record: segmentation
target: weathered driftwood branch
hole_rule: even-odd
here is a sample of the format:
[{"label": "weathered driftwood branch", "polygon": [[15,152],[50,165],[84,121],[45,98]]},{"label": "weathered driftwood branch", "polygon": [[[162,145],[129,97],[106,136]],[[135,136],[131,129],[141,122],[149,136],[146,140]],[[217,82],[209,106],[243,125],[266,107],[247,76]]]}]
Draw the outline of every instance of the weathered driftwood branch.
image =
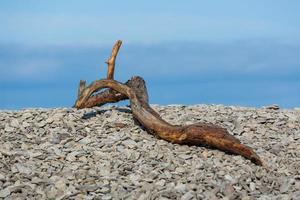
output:
[{"label": "weathered driftwood branch", "polygon": [[[111,58],[109,59],[112,63],[108,62],[108,74],[107,79],[98,80],[93,82],[82,90],[80,88],[80,95],[75,103],[75,107],[79,109],[81,108],[90,107],[107,103],[117,102],[128,98],[130,102],[131,107],[134,118],[151,133],[167,141],[174,143],[192,145],[206,145],[225,151],[241,155],[258,165],[262,165],[262,162],[258,155],[248,146],[241,144],[239,140],[231,135],[224,129],[215,125],[211,124],[198,123],[193,125],[183,126],[172,125],[161,118],[159,114],[149,106],[147,89],[144,80],[140,77],[133,77],[124,84],[113,80],[113,75],[115,63],[115,57],[117,56],[118,50],[121,44],[119,40],[113,49]],[[109,88],[109,89],[94,95],[93,94],[105,88]],[[114,48],[118,45],[117,49]]]},{"label": "weathered driftwood branch", "polygon": [[79,98],[81,94],[85,87],[86,83],[86,81],[84,80],[80,80],[78,91],[78,98]]},{"label": "weathered driftwood branch", "polygon": [[116,58],[119,50],[122,44],[122,41],[120,40],[118,40],[115,44],[112,50],[111,56],[110,57],[106,63],[108,64],[107,79],[114,79],[114,75],[115,63]]}]

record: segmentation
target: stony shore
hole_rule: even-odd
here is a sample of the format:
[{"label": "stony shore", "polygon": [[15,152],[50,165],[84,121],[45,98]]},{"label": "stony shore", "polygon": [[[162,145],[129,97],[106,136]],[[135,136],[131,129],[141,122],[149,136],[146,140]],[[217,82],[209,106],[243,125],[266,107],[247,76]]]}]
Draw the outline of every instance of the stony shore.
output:
[{"label": "stony shore", "polygon": [[245,200],[258,199],[300,199],[300,109],[279,109],[275,106],[267,108],[248,108],[235,106],[205,105],[183,106],[179,105],[161,106],[153,105],[154,109],[158,111],[164,119],[174,124],[189,124],[199,122],[208,122],[217,124],[227,129],[244,143],[252,147],[264,161],[264,167],[257,166],[240,156],[227,154],[218,150],[201,147],[172,144],[154,137],[141,128],[133,119],[130,109],[126,107],[106,107],[78,110],[70,108],[42,109],[26,109],[18,111],[0,111],[0,199],[140,199],[180,199],[184,200],[197,199],[241,199]]}]

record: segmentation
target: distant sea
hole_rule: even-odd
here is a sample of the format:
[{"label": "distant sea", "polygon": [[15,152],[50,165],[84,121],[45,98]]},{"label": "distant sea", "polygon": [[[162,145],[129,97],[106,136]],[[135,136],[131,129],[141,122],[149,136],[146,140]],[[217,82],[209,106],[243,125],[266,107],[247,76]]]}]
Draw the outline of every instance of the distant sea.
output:
[{"label": "distant sea", "polygon": [[[299,92],[294,87],[300,88],[300,81],[287,81],[253,82],[225,82],[213,82],[201,83],[190,82],[178,83],[160,82],[159,84],[153,83],[147,85],[150,98],[150,103],[155,104],[167,105],[170,104],[183,104],[187,105],[200,104],[213,104],[236,105],[255,107],[259,107],[267,105],[276,104],[284,108],[300,107],[300,101]],[[77,84],[71,85],[52,86],[49,84],[42,87],[29,86],[24,88],[25,87],[15,86],[1,87],[0,109],[18,109],[34,107],[43,107],[47,108],[56,107],[70,107],[73,105],[76,98],[77,90]],[[293,87],[289,87],[291,84]]]},{"label": "distant sea", "polygon": [[[117,59],[116,74],[116,79],[124,82],[134,75],[140,75],[145,79],[150,97],[150,103],[163,105],[174,104],[183,104],[187,105],[200,104],[213,104],[236,105],[255,107],[259,107],[272,104],[277,104],[283,108],[300,107],[300,46],[283,44],[267,41],[239,41],[225,44],[191,43],[171,43],[151,45],[128,45],[124,44]],[[62,46],[38,47],[19,45],[3,45],[0,48],[0,109],[18,109],[36,107],[71,107],[74,103],[77,93],[77,87],[80,79],[84,79],[90,82],[97,79],[104,78],[106,73],[106,66],[104,62],[110,54],[110,47],[78,47]]]}]

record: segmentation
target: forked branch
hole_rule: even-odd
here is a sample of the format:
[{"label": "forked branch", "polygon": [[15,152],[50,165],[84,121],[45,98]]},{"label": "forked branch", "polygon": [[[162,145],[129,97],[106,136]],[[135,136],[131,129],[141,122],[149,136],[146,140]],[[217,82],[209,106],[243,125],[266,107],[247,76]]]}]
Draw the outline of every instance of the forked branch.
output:
[{"label": "forked branch", "polygon": [[85,87],[86,83],[86,81],[84,80],[80,80],[78,91],[78,98],[79,98],[81,94]]},{"label": "forked branch", "polygon": [[122,41],[120,40],[118,40],[115,44],[114,46],[110,57],[106,63],[108,64],[107,79],[114,79],[114,75],[115,63],[116,58],[119,50],[122,44]]},{"label": "forked branch", "polygon": [[[262,162],[258,155],[248,146],[241,144],[239,140],[231,135],[224,129],[215,125],[211,124],[198,123],[193,125],[183,126],[172,125],[161,118],[159,114],[149,106],[147,89],[144,80],[140,77],[133,77],[124,84],[123,84],[110,78],[94,81],[82,91],[75,103],[75,107],[80,109],[81,108],[89,107],[97,105],[102,105],[106,103],[116,102],[125,99],[129,99],[133,115],[140,123],[143,126],[151,133],[167,141],[174,143],[192,145],[206,145],[225,151],[241,155],[258,165],[262,165]],[[104,88],[109,88],[109,89],[94,95],[93,94]],[[109,73],[111,78],[113,76],[111,70]],[[115,46],[119,43],[119,48],[121,44],[118,40]],[[108,64],[108,71],[112,69]],[[115,52],[115,47],[112,51]]]}]

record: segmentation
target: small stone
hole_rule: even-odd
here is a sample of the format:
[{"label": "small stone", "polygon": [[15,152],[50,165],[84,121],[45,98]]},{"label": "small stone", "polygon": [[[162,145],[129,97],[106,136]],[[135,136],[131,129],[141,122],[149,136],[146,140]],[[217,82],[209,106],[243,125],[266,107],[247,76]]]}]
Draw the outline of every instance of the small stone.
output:
[{"label": "small stone", "polygon": [[228,174],[227,173],[224,177],[225,179],[232,183],[235,183],[236,181],[237,180],[233,178],[233,177]]},{"label": "small stone", "polygon": [[29,112],[27,112],[23,114],[22,117],[22,118],[27,119],[32,117],[33,115]]},{"label": "small stone", "polygon": [[175,186],[175,190],[179,192],[183,192],[182,193],[186,190],[186,185],[181,183],[179,183]]},{"label": "small stone", "polygon": [[31,181],[31,183],[35,184],[46,183],[47,183],[47,181],[38,177],[33,177]]},{"label": "small stone", "polygon": [[50,199],[56,199],[56,196],[58,193],[57,189],[55,187],[51,187],[51,189],[47,191],[46,192],[47,198]]},{"label": "small stone", "polygon": [[108,168],[104,168],[100,170],[102,171],[99,172],[100,175],[105,177],[110,175],[110,169]]},{"label": "small stone", "polygon": [[100,190],[100,192],[105,194],[110,192],[110,189],[107,187],[102,187]]},{"label": "small stone", "polygon": [[275,104],[271,105],[269,105],[265,107],[265,109],[274,110],[279,110],[280,109],[279,105]]},{"label": "small stone", "polygon": [[54,123],[52,122],[54,121],[53,117],[48,117],[50,118],[47,118],[45,122],[48,124]]},{"label": "small stone", "polygon": [[189,159],[193,158],[192,157],[192,155],[188,154],[180,154],[179,157],[186,160]]},{"label": "small stone", "polygon": [[88,127],[86,127],[84,128],[87,133],[90,133],[91,131],[92,130]]},{"label": "small stone", "polygon": [[123,128],[127,126],[127,124],[121,123],[114,123],[114,127],[121,128]]},{"label": "small stone", "polygon": [[[84,186],[80,186],[79,189],[82,190],[90,192],[95,192],[99,187],[96,185],[82,185]],[[106,188],[104,187],[102,187],[101,190],[103,189],[103,191],[106,191]]]},{"label": "small stone", "polygon": [[28,167],[21,164],[15,164],[15,166],[20,173],[29,174],[33,173],[32,172],[32,169]]},{"label": "small stone", "polygon": [[253,198],[249,196],[244,196],[240,199],[243,200],[253,200]]},{"label": "small stone", "polygon": [[7,149],[4,149],[4,148],[0,146],[0,156],[2,154],[8,156],[10,156],[14,154],[13,152]]},{"label": "small stone", "polygon": [[181,200],[189,200],[193,198],[194,197],[193,193],[189,191],[190,192],[185,193],[181,198]]},{"label": "small stone", "polygon": [[1,173],[0,174],[0,181],[5,181],[6,180],[5,176]]},{"label": "small stone", "polygon": [[7,188],[0,190],[0,198],[4,198],[10,195],[11,191]]},{"label": "small stone", "polygon": [[224,194],[228,197],[232,197],[232,195],[233,195],[235,191],[234,187],[230,184],[226,184],[224,190]]},{"label": "small stone", "polygon": [[130,180],[136,185],[138,185],[139,184],[140,176],[141,175],[131,174],[129,177]]},{"label": "small stone", "polygon": [[177,167],[175,171],[178,173],[184,173],[186,170],[182,167]]},{"label": "small stone", "polygon": [[202,155],[204,158],[208,158],[208,154],[209,154],[208,150],[205,149],[202,153]]},{"label": "small stone", "polygon": [[151,150],[149,153],[149,157],[152,158],[156,158],[158,154],[158,152],[156,151]]},{"label": "small stone", "polygon": [[24,128],[29,127],[30,127],[30,124],[25,121],[22,123],[22,125]]},{"label": "small stone", "polygon": [[130,139],[127,140],[123,141],[122,140],[122,144],[130,148],[132,148],[136,147],[137,143],[134,141]]},{"label": "small stone", "polygon": [[71,161],[76,161],[76,155],[80,154],[79,153],[79,152],[74,151],[76,152],[72,152],[67,155],[66,160]]},{"label": "small stone", "polygon": [[6,123],[4,131],[7,132],[13,132],[14,130],[14,128],[10,126],[7,124]]},{"label": "small stone", "polygon": [[40,128],[43,128],[46,124],[46,122],[44,121],[42,121],[36,124],[36,126]]},{"label": "small stone", "polygon": [[158,181],[154,184],[159,186],[162,187],[164,186],[166,181],[163,179],[162,179]]},{"label": "small stone", "polygon": [[62,118],[66,115],[63,113],[56,113],[52,116],[51,116],[54,121],[60,121],[62,119],[64,119]]},{"label": "small stone", "polygon": [[107,195],[104,195],[100,198],[103,200],[108,200],[112,199],[112,196],[109,194],[105,194]]},{"label": "small stone", "polygon": [[59,179],[59,180],[55,182],[55,186],[57,189],[62,191],[66,189],[66,183],[64,179]]},{"label": "small stone", "polygon": [[166,177],[170,179],[172,176],[172,175],[169,171],[165,171],[164,173],[166,176]]},{"label": "small stone", "polygon": [[274,145],[273,145],[271,149],[269,151],[274,154],[277,155],[280,153],[282,148],[280,144],[276,144]]},{"label": "small stone", "polygon": [[249,187],[251,191],[254,191],[255,189],[255,183],[254,182],[250,182]]},{"label": "small stone", "polygon": [[11,126],[16,128],[19,127],[19,123],[17,119],[12,119],[11,123],[10,124]]},{"label": "small stone", "polygon": [[28,152],[28,153],[31,158],[35,158],[43,155],[43,152]]},{"label": "small stone", "polygon": [[287,179],[283,180],[281,180],[280,192],[282,193],[286,193],[288,190],[290,186]]},{"label": "small stone", "polygon": [[91,138],[87,137],[84,138],[79,141],[80,144],[88,144],[92,142]]}]

